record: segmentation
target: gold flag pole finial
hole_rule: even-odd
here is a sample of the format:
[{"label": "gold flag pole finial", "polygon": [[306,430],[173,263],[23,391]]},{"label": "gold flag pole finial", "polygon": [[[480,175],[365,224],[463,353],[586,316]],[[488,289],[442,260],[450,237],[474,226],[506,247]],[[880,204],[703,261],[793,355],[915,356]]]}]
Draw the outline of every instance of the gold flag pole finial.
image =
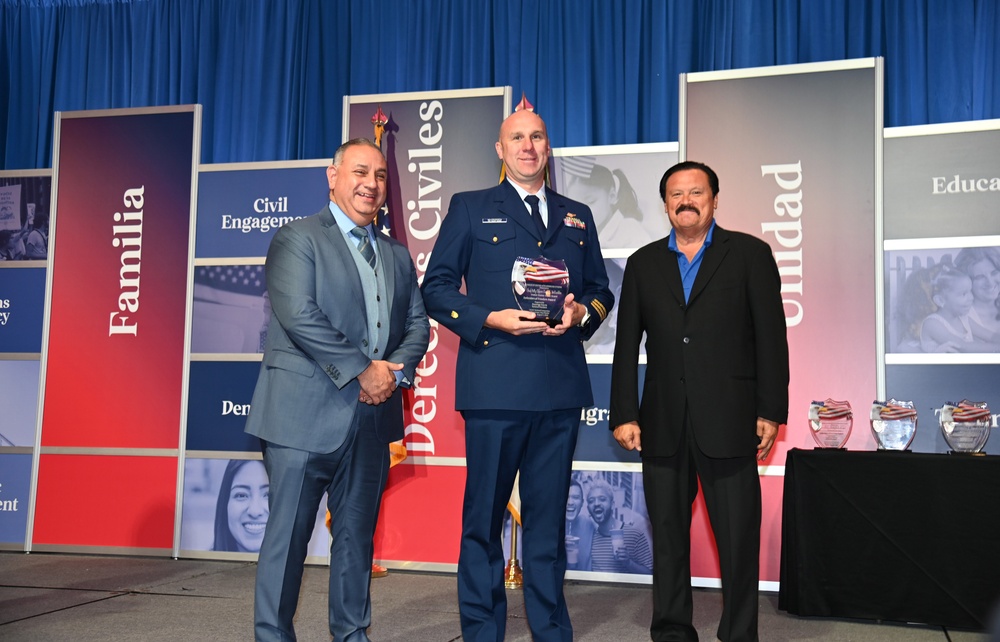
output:
[{"label": "gold flag pole finial", "polygon": [[379,104],[376,113],[372,116],[371,121],[373,123],[374,129],[375,144],[381,148],[382,139],[388,119],[382,110]]}]

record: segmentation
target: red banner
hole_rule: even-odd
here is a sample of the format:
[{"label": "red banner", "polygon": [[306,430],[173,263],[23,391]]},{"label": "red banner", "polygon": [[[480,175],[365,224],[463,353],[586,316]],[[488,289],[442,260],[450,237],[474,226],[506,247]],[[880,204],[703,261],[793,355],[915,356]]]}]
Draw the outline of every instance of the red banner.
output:
[{"label": "red banner", "polygon": [[[53,226],[52,271],[47,348],[43,352],[45,376],[41,440],[42,450],[36,506],[35,541],[76,544],[169,547],[170,532],[154,534],[152,529],[129,529],[131,537],[111,536],[117,525],[129,523],[135,518],[128,503],[118,503],[123,486],[140,495],[131,507],[140,510],[149,505],[140,498],[170,498],[170,504],[156,507],[173,518],[176,466],[173,459],[174,474],[146,474],[146,468],[161,468],[162,462],[137,467],[133,480],[116,477],[122,465],[120,459],[88,455],[89,449],[130,449],[129,454],[141,454],[141,449],[178,449],[182,407],[196,112],[194,107],[66,114],[57,120],[57,188]],[[116,495],[117,510],[95,523],[110,534],[107,541],[95,532],[77,541],[61,519],[65,514],[65,488],[79,485],[83,479],[90,487],[107,488]],[[81,448],[85,458],[46,455],[47,448]]]}]

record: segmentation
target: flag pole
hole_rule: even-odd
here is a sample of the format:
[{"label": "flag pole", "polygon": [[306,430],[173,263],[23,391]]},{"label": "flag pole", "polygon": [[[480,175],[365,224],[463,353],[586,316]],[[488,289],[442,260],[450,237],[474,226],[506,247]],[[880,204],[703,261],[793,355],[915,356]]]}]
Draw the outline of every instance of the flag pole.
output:
[{"label": "flag pole", "polygon": [[522,571],[517,556],[517,520],[513,518],[512,513],[511,526],[511,549],[510,558],[505,568],[504,573],[505,580],[503,585],[508,589],[521,589],[523,585]]}]

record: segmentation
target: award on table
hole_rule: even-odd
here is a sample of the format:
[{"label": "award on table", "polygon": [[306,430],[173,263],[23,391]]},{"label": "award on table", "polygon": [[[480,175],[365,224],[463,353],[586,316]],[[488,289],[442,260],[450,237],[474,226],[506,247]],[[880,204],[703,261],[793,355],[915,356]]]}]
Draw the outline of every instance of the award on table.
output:
[{"label": "award on table", "polygon": [[951,448],[953,453],[974,454],[979,454],[985,445],[989,437],[992,424],[992,416],[986,402],[974,402],[964,399],[957,403],[947,402],[939,411],[939,423],[945,440]]},{"label": "award on table", "polygon": [[917,412],[914,408],[913,402],[890,399],[884,402],[874,400],[871,411],[870,421],[873,434],[880,450],[886,450],[903,451],[907,450],[915,434],[917,423]]},{"label": "award on table", "polygon": [[812,401],[809,410],[809,422],[813,437],[820,448],[842,449],[850,435],[853,424],[853,411],[848,401],[838,401],[828,398],[823,401]]},{"label": "award on table", "polygon": [[569,289],[569,273],[564,261],[549,259],[542,257],[532,258],[519,257],[514,260],[511,278],[513,295],[520,310],[536,314],[534,320],[546,322],[551,328],[559,324],[562,307]]}]

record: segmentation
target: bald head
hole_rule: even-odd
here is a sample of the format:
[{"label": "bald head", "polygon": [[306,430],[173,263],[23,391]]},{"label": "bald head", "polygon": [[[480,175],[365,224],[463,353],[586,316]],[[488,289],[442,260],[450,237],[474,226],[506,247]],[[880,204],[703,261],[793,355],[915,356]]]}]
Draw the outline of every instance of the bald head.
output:
[{"label": "bald head", "polygon": [[535,193],[543,186],[545,169],[547,165],[550,148],[545,123],[537,114],[523,110],[512,114],[502,123],[496,147],[497,155],[504,163],[508,178],[530,192]]}]

